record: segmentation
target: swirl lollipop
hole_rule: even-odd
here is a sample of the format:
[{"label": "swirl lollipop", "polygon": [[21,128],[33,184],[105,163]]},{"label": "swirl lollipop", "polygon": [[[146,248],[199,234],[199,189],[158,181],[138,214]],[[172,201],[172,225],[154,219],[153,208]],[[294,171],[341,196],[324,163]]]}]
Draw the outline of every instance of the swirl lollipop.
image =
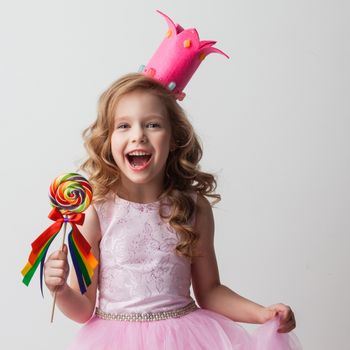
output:
[{"label": "swirl lollipop", "polygon": [[85,178],[78,174],[74,173],[67,173],[69,174],[64,174],[54,179],[50,186],[49,198],[52,206],[58,208],[62,214],[73,213],[71,212],[78,213],[82,212],[86,210],[90,204],[92,199],[92,191],[91,187],[89,183]]},{"label": "swirl lollipop", "polygon": [[[83,211],[87,209],[92,200],[92,191],[91,186],[85,178],[76,173],[69,173],[58,176],[51,184],[49,196],[51,204],[53,208],[49,214],[48,217],[55,222],[48,228],[31,244],[32,250],[29,256],[28,261],[22,271],[23,279],[23,283],[28,286],[40,262],[40,287],[43,295],[43,269],[46,255],[50,245],[61,229],[64,225],[64,232],[61,249],[63,250],[66,232],[67,223],[71,224],[71,230],[68,236],[68,242],[71,259],[73,263],[81,293],[84,294],[91,282],[94,270],[98,263],[91,251],[91,246],[79,231],[77,225],[82,225],[84,221],[84,215]],[[55,292],[51,319],[51,323],[53,320],[56,296]]]}]

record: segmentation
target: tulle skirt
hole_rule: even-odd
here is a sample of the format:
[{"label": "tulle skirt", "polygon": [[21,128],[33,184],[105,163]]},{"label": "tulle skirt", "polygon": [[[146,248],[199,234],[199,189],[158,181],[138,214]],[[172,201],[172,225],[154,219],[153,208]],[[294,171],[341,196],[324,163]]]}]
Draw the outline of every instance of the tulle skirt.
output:
[{"label": "tulle skirt", "polygon": [[260,326],[251,335],[239,324],[217,313],[202,309],[198,309],[180,318],[172,318],[158,321],[144,322],[105,320],[95,316],[80,329],[69,350],[301,350],[302,348],[294,332],[284,333],[278,333],[279,320],[276,318]]}]

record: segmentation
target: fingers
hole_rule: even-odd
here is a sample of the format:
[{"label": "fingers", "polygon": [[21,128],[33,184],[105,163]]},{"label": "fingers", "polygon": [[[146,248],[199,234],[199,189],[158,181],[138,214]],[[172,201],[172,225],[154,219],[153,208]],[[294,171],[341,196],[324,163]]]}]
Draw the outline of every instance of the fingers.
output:
[{"label": "fingers", "polygon": [[68,273],[69,269],[69,265],[68,265],[67,261],[61,260],[48,260],[45,264],[45,272],[50,275],[55,276],[61,276],[63,272],[64,273]]},{"label": "fingers", "polygon": [[49,268],[45,270],[45,283],[47,287],[51,292],[58,291],[63,287],[67,284],[66,283],[68,275],[68,271],[59,269],[49,269]]},{"label": "fingers", "polygon": [[296,324],[294,320],[292,320],[288,322],[282,326],[282,325],[277,329],[278,333],[287,333],[293,330],[296,326]]},{"label": "fingers", "polygon": [[290,307],[286,305],[285,304],[285,308],[281,313],[280,326],[278,330],[279,333],[285,333],[289,332],[295,328],[296,327],[296,323],[294,314]]},{"label": "fingers", "polygon": [[279,317],[280,321],[280,325],[277,331],[280,333],[286,333],[291,331],[296,327],[296,323],[294,314],[290,306],[280,303],[271,306],[268,308],[276,311]]},{"label": "fingers", "polygon": [[59,260],[63,260],[67,259],[67,254],[68,252],[67,245],[64,245],[63,248],[63,250],[58,250],[54,252],[49,256],[48,260],[57,259]]},{"label": "fingers", "polygon": [[53,292],[54,291],[59,291],[61,287],[65,285],[69,272],[69,265],[67,261],[67,248],[68,247],[64,246],[63,251],[56,251],[51,254],[45,263],[44,268],[44,275],[45,283],[49,290]]}]

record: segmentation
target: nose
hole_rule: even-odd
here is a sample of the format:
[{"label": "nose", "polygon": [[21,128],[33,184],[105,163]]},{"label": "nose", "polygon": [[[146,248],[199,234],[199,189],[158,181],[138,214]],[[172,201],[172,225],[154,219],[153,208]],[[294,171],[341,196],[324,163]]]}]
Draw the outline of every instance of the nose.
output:
[{"label": "nose", "polygon": [[132,133],[132,137],[131,138],[133,143],[143,143],[147,142],[147,138],[144,131],[143,127],[140,125],[136,125],[138,126],[134,126]]}]

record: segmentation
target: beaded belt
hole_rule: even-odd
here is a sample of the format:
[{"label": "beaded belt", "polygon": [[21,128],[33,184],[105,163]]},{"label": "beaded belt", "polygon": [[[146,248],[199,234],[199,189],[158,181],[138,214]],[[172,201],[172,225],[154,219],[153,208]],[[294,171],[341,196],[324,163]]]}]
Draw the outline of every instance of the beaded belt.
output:
[{"label": "beaded belt", "polygon": [[183,316],[197,309],[197,306],[193,300],[191,303],[181,308],[173,310],[156,312],[132,313],[116,313],[118,314],[111,313],[107,313],[101,310],[97,306],[96,310],[95,315],[100,318],[106,320],[131,321],[154,321],[163,320],[171,318],[175,318]]}]

